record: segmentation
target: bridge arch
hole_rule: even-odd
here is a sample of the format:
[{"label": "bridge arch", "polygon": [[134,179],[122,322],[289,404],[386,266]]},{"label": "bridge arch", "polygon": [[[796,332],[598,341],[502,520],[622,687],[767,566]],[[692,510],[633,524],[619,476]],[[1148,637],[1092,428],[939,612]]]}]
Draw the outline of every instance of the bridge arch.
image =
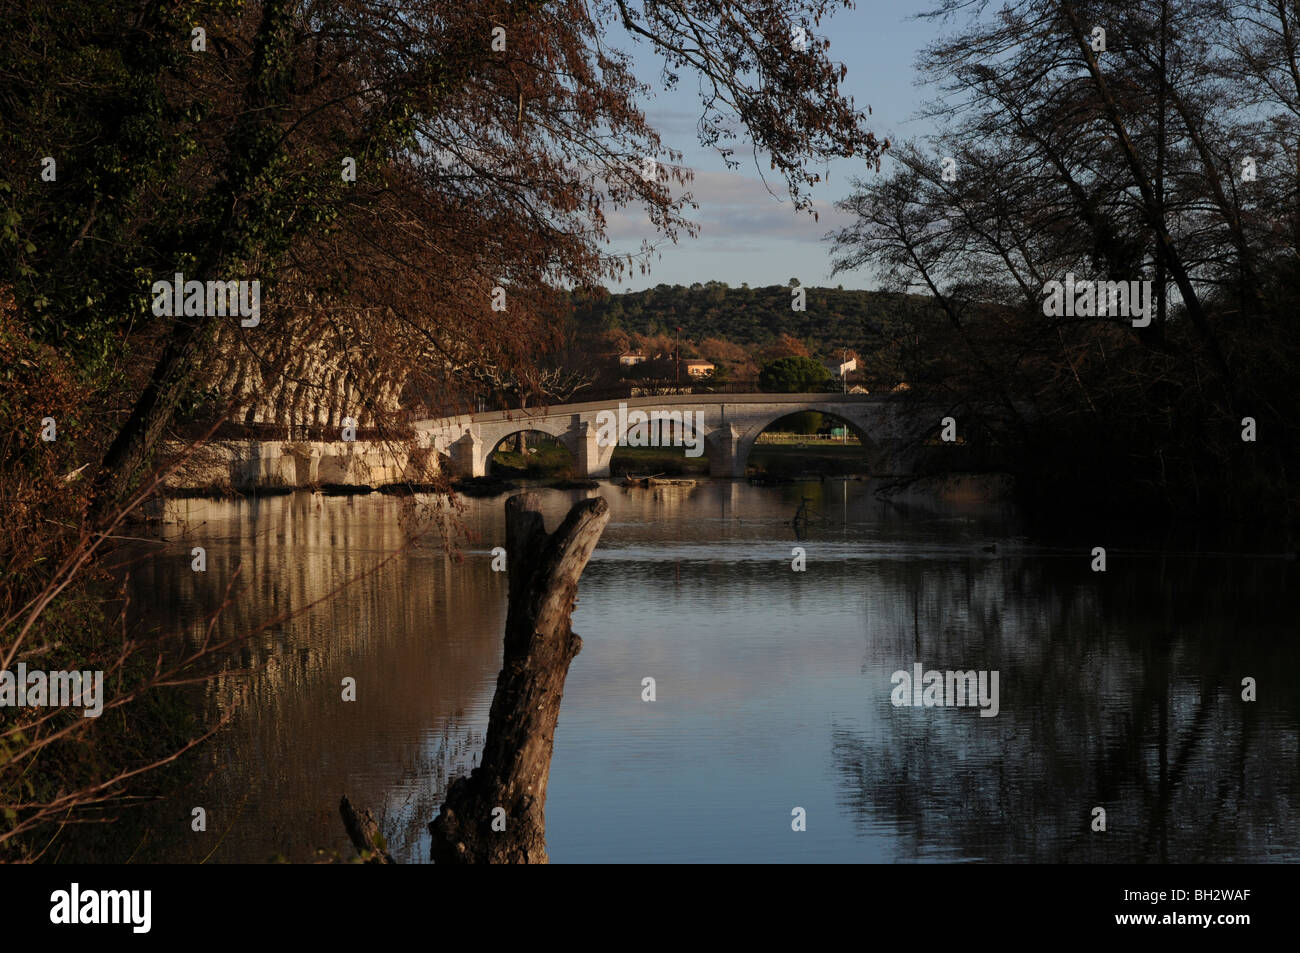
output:
[{"label": "bridge arch", "polygon": [[[567,454],[568,462],[567,467],[576,471],[578,460],[577,442],[571,433],[562,431],[557,433],[554,428],[537,426],[530,422],[520,421],[522,425],[494,437],[494,441],[489,447],[485,439],[483,449],[483,463],[484,475],[490,475],[497,464],[494,459],[498,451],[512,452],[507,449],[512,439],[521,435],[542,437],[563,447]],[[535,445],[532,450],[538,449]]]},{"label": "bridge arch", "polygon": [[811,402],[805,406],[798,406],[765,415],[757,420],[739,436],[736,445],[733,472],[733,476],[741,477],[746,474],[749,457],[759,437],[771,426],[781,420],[800,413],[816,412],[844,423],[859,440],[873,470],[881,454],[881,447],[869,431],[865,421],[846,414],[844,408],[834,409],[827,403]]},{"label": "bridge arch", "polygon": [[[680,409],[646,409],[648,417],[640,434],[633,432],[639,429],[630,412],[618,429],[616,441],[606,446],[602,444],[599,449],[598,461],[601,471],[613,474],[614,460],[621,450],[655,447],[678,451],[685,457],[698,445],[700,452],[691,458],[701,460],[712,466],[714,460],[727,456],[727,449],[722,442],[722,433],[715,422],[711,425],[706,415],[697,421],[694,415]],[[630,438],[638,436],[649,441],[632,446]]]}]

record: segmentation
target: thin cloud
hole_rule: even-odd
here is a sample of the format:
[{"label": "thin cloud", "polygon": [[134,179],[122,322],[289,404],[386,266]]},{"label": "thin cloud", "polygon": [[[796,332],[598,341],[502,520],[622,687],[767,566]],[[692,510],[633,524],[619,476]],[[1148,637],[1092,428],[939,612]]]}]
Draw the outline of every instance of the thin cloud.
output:
[{"label": "thin cloud", "polygon": [[[697,171],[688,188],[699,208],[690,213],[690,218],[700,226],[700,238],[683,240],[703,249],[733,250],[740,246],[756,248],[775,242],[805,242],[818,245],[827,231],[847,225],[851,219],[849,215],[836,209],[830,199],[819,200],[814,205],[818,218],[807,212],[796,211],[781,183],[771,181],[772,191],[757,177],[725,172]],[[608,235],[615,243],[639,242],[643,239],[654,241],[657,236],[648,216],[638,208],[616,210],[608,215]]]}]

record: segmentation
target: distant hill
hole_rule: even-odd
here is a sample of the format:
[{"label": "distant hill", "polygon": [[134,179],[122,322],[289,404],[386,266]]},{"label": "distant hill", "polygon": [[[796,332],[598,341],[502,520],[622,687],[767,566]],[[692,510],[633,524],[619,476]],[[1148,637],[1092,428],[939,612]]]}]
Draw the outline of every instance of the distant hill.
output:
[{"label": "distant hill", "polygon": [[688,286],[660,285],[648,290],[603,296],[580,292],[574,294],[575,318],[580,328],[589,333],[621,330],[629,333],[672,336],[679,325],[683,337],[697,341],[718,337],[750,349],[767,345],[785,333],[802,340],[814,354],[828,354],[844,346],[868,353],[886,345],[900,330],[933,315],[933,302],[922,296],[837,288],[806,287],[806,311],[792,311],[792,287],[783,284],[757,288],[728,286],[720,281]]}]

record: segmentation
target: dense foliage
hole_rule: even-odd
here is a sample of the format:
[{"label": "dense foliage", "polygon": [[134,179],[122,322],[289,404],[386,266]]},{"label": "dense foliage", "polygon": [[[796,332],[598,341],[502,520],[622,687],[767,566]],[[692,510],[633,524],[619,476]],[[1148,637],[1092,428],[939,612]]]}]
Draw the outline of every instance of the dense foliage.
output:
[{"label": "dense foliage", "polygon": [[900,381],[926,378],[938,354],[919,348],[922,333],[942,322],[941,312],[925,296],[838,288],[806,287],[806,311],[792,310],[790,286],[735,287],[715,281],[687,286],[659,285],[641,292],[574,294],[574,320],[586,358],[613,353],[642,352],[650,359],[659,354],[671,355],[679,342],[683,358],[700,357],[716,363],[733,380],[755,380],[763,366],[782,357],[802,355],[838,365],[846,355],[859,357],[859,377],[873,387],[891,387]]},{"label": "dense foliage", "polygon": [[[934,385],[950,396],[965,435],[1018,475],[1021,494],[1039,512],[1080,517],[1226,517],[1273,525],[1300,520],[1300,393],[1294,382],[1300,359],[1300,185],[1295,158],[1300,151],[1300,15],[1295,4],[1258,0],[1017,0],[1000,7],[941,0],[934,15],[957,28],[923,52],[920,68],[939,94],[940,132],[930,141],[896,148],[888,175],[861,180],[841,205],[855,220],[835,236],[836,271],[882,270],[891,289],[925,294],[950,328],[945,341],[928,334],[922,347],[951,359]],[[1070,283],[1071,277],[1149,287],[1152,306],[1146,315],[1102,313],[1080,296],[1077,309],[1044,308],[1051,282]]]},{"label": "dense foliage", "polygon": [[819,362],[808,357],[790,356],[778,359],[762,368],[759,377],[759,388],[765,392],[792,393],[810,393],[824,390],[831,376],[828,370]]}]

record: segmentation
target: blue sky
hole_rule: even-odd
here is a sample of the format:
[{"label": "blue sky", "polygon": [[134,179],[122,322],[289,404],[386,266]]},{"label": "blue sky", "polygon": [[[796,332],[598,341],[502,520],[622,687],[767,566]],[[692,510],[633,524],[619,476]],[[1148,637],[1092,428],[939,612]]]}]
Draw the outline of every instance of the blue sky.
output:
[{"label": "blue sky", "polygon": [[[662,243],[650,274],[627,277],[614,290],[637,290],[663,283],[679,285],[718,279],[734,286],[783,284],[797,276],[803,284],[875,288],[875,277],[866,270],[830,278],[830,245],[822,236],[846,220],[832,204],[849,193],[851,175],[876,176],[864,163],[842,160],[830,165],[828,180],[813,193],[820,220],[794,210],[784,193],[782,179],[767,178],[778,199],[764,185],[746,147],[741,168],[731,173],[717,154],[698,145],[694,130],[699,111],[694,82],[684,77],[678,88],[645,103],[648,119],[662,132],[665,144],[684,152],[684,163],[697,174],[690,190],[699,206],[690,216],[702,226],[698,238],[682,237],[677,245]],[[915,14],[933,7],[932,0],[859,0],[858,7],[824,22],[820,32],[831,39],[830,58],[845,63],[849,72],[841,88],[862,108],[870,104],[869,129],[880,139],[898,140],[926,136],[931,127],[915,117],[922,103],[934,93],[916,85],[914,65],[917,52],[939,35],[940,24],[913,19]],[[636,252],[643,238],[657,239],[640,209],[610,218],[611,251]],[[632,46],[642,78],[657,83],[659,63],[643,46]],[[888,172],[887,158],[880,174]],[[769,170],[765,158],[759,167]]]}]

